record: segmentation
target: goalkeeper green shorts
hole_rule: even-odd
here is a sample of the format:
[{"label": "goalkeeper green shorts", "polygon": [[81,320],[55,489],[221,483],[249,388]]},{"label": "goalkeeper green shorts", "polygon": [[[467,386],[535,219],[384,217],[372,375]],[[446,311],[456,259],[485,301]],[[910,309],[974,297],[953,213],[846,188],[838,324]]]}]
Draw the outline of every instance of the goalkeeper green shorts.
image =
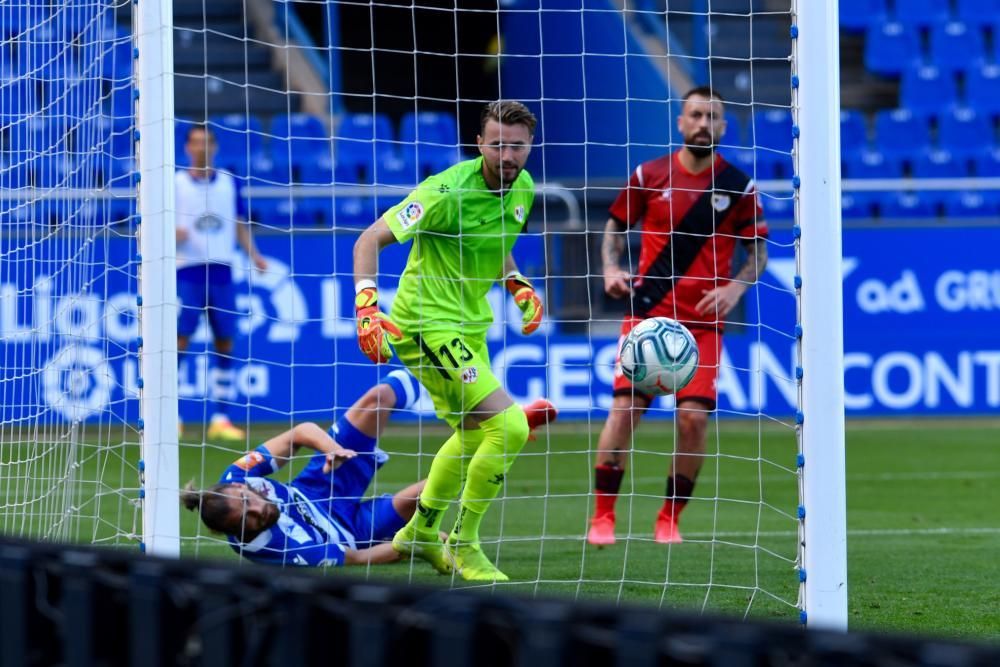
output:
[{"label": "goalkeeper green shorts", "polygon": [[502,385],[492,371],[485,335],[468,336],[447,331],[429,331],[413,335],[408,335],[402,340],[393,342],[394,351],[407,368],[426,389],[432,398],[437,416],[456,429],[462,423],[464,416]]}]

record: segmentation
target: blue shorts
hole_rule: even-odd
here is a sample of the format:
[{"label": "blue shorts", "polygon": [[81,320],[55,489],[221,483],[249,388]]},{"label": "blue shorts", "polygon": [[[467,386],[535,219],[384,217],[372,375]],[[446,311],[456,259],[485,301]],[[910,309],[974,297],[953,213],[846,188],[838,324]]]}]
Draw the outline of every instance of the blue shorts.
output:
[{"label": "blue shorts", "polygon": [[366,500],[362,500],[378,468],[387,460],[387,456],[377,448],[370,452],[358,452],[357,456],[330,473],[322,473],[326,458],[324,453],[317,453],[291,483],[335,518],[354,535],[357,546],[363,548],[375,543],[389,540],[407,522],[393,509],[391,493]]},{"label": "blue shorts", "polygon": [[181,305],[177,328],[178,336],[189,337],[196,331],[202,313],[207,311],[210,325],[215,339],[232,340],[237,333],[237,317],[234,287],[231,268],[228,264],[208,263],[179,268],[177,272],[177,292]]}]

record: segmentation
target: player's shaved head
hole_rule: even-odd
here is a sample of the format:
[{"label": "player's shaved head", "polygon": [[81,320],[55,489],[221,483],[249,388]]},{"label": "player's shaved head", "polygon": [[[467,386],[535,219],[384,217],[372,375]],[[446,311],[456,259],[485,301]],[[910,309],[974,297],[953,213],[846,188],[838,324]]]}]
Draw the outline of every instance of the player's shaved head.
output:
[{"label": "player's shaved head", "polygon": [[687,102],[690,98],[695,96],[703,98],[707,100],[716,100],[721,103],[725,102],[724,98],[714,89],[710,86],[705,85],[693,88],[687,91],[682,98],[682,102]]}]

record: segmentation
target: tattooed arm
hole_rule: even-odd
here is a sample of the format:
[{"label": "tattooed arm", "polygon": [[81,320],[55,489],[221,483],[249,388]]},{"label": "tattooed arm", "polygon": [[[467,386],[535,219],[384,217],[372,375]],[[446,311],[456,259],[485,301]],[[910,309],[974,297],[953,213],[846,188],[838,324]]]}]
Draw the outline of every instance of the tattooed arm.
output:
[{"label": "tattooed arm", "polygon": [[601,250],[605,290],[608,295],[615,298],[620,298],[632,294],[630,282],[631,277],[629,273],[621,267],[621,259],[625,248],[627,233],[625,226],[614,218],[609,218],[606,225],[602,241]]},{"label": "tattooed arm", "polygon": [[767,263],[768,255],[766,238],[753,238],[744,243],[747,250],[747,260],[728,283],[710,290],[703,290],[704,296],[696,306],[696,311],[703,315],[712,312],[716,312],[719,319],[723,318],[733,309],[750,285],[756,282],[764,270]]}]

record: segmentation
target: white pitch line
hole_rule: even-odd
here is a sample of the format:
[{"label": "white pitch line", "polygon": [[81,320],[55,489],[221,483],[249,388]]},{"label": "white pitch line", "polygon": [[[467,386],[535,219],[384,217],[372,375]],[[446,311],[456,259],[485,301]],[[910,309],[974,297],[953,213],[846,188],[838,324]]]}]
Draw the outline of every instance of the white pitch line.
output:
[{"label": "white pitch line", "polygon": [[[1000,535],[1000,527],[953,528],[941,527],[939,528],[911,529],[858,529],[848,530],[848,536],[865,537],[898,536],[967,535]],[[797,535],[797,531],[720,531],[715,533],[703,532],[684,532],[684,537],[693,540],[708,540],[722,538],[782,537],[793,537]],[[515,541],[564,540],[582,540],[586,537],[582,534],[572,535],[557,535],[547,534],[543,536],[521,536],[505,535],[500,541],[510,540]],[[621,539],[631,538],[652,539],[652,533],[631,532],[620,536]]]},{"label": "white pitch line", "polygon": [[[846,476],[848,482],[897,481],[943,481],[996,479],[1000,478],[1000,471],[968,471],[938,472],[929,471],[925,472],[879,473],[865,473]],[[759,478],[755,475],[715,477],[702,475],[700,486],[713,482],[717,479],[722,483],[755,481]],[[624,478],[635,484],[663,483],[666,476],[629,476],[627,469]],[[761,479],[766,482],[796,482],[795,474],[790,472],[786,475],[766,474]],[[519,483],[537,485],[547,484],[545,478],[519,478],[512,474],[509,479],[509,483],[515,484]],[[547,480],[550,487],[578,486],[581,481],[562,478]]]}]

